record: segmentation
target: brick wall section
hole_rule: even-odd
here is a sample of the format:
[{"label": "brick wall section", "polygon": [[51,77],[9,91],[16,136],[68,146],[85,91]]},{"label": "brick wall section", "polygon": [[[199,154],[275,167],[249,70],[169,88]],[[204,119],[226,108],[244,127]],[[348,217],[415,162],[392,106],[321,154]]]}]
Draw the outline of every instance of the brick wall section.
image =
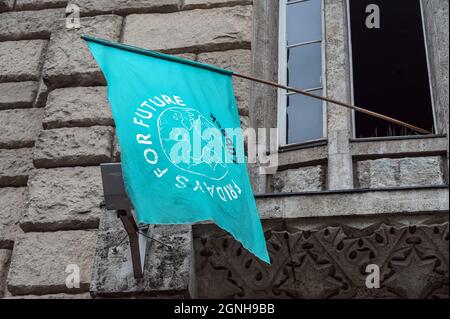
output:
[{"label": "brick wall section", "polygon": [[[114,133],[114,125],[106,96],[105,79],[80,37],[84,33],[99,37],[177,54],[186,58],[214,64],[250,74],[252,9],[250,0],[137,0],[132,2],[125,0],[108,1],[104,0],[0,0],[0,279],[0,297],[13,298],[88,298],[98,231],[99,239],[120,236],[120,228],[107,235],[105,227],[98,230],[102,194],[99,164],[105,162],[120,161],[120,152]],[[170,289],[184,292],[179,296],[186,296],[186,284],[189,271],[190,231],[176,228],[167,240],[184,240],[177,253],[162,255],[148,266],[148,284],[160,283],[153,287],[154,293],[160,288],[171,294]],[[235,81],[236,93],[243,125],[248,125],[249,84],[243,81]],[[68,2],[81,7],[81,29],[69,30],[64,27],[64,9]],[[82,279],[80,289],[68,289],[65,284],[67,264],[79,264]],[[122,278],[109,284],[92,288],[107,293],[116,290],[107,285],[120,285]],[[168,281],[162,276],[172,274],[175,269],[182,269],[181,276]],[[105,267],[104,260],[97,256],[96,268]],[[137,286],[128,292],[133,294],[141,288]],[[110,281],[107,269],[103,277]],[[109,241],[99,245],[111,245]]]}]

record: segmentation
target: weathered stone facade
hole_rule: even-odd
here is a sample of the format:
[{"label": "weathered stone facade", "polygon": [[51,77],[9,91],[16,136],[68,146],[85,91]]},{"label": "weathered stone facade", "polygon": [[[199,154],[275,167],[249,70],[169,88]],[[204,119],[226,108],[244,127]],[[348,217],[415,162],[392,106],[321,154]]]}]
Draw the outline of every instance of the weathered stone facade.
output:
[{"label": "weathered stone facade", "polygon": [[[447,0],[422,0],[437,121],[437,135],[375,139],[352,139],[351,112],[332,104],[327,105],[327,140],[318,143],[280,149],[278,171],[272,175],[260,175],[258,165],[251,165],[250,171],[272,261],[271,267],[261,263],[218,227],[208,223],[191,226],[153,226],[147,233],[171,246],[173,250],[149,240],[144,278],[135,280],[132,270],[129,246],[116,213],[100,208],[103,199],[99,163],[120,162],[120,152],[106,95],[105,79],[80,37],[82,33],[164,52],[277,81],[278,65],[278,0],[0,0],[0,298],[136,298],[448,298],[448,8]],[[350,103],[351,91],[347,25],[345,0],[324,0],[326,93],[330,97]],[[238,79],[234,83],[242,126],[277,127],[277,90],[271,87]],[[81,29],[65,28],[64,9],[69,2],[80,7]],[[381,289],[368,289],[365,284],[367,264],[380,266]],[[80,288],[67,288],[68,264],[80,267]]]},{"label": "weathered stone facade", "polygon": [[[198,280],[194,296],[202,298],[310,298],[316,299],[339,298],[449,298],[446,286],[448,279],[448,222],[426,221],[415,227],[400,221],[386,221],[355,228],[345,222],[329,220],[328,224],[316,225],[305,225],[304,221],[292,219],[284,222],[276,222],[266,226],[266,236],[272,262],[270,268],[264,265],[226,234],[215,233],[206,235],[203,231],[194,236],[195,258],[195,273]],[[367,275],[365,271],[367,264],[375,264],[380,266],[380,274],[383,284],[380,289],[368,289],[365,284]]]}]

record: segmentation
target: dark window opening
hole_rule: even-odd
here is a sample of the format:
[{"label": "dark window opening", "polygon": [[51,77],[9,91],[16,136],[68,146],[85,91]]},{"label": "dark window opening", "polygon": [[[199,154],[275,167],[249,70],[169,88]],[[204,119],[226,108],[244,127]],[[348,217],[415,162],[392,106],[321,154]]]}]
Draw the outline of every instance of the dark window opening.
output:
[{"label": "dark window opening", "polygon": [[[434,132],[434,122],[424,35],[421,11],[420,0],[349,0],[353,74],[354,104],[398,119]],[[411,135],[416,133],[400,126],[359,113],[355,111],[355,134],[356,138]],[[366,19],[373,11],[367,13],[366,8],[373,3],[379,7],[380,28],[367,28]]]}]

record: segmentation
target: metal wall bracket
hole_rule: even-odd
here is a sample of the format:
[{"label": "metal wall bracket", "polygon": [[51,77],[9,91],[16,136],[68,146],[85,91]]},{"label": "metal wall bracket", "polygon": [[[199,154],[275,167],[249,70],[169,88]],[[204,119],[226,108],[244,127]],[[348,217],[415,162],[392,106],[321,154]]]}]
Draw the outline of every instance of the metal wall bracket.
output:
[{"label": "metal wall bracket", "polygon": [[131,211],[123,210],[119,210],[118,215],[121,220],[124,227],[128,235],[130,244],[131,256],[132,260],[134,277],[137,278],[142,278],[145,262],[145,255],[147,243],[147,239],[141,234],[134,218]]},{"label": "metal wall bracket", "polygon": [[145,257],[148,238],[140,230],[133,214],[133,207],[125,191],[122,173],[121,164],[119,163],[100,164],[101,170],[103,187],[105,202],[105,208],[108,210],[116,211],[129,237],[131,255],[134,277],[137,278],[142,278],[144,273]]}]

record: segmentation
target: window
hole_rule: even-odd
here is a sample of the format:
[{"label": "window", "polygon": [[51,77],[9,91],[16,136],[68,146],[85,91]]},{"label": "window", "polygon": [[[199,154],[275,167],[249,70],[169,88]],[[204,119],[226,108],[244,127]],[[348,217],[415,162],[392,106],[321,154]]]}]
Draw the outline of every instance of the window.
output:
[{"label": "window", "polygon": [[[310,92],[317,95],[322,95],[324,89],[323,78],[323,45],[322,36],[323,24],[322,0],[303,0],[299,1],[289,0],[280,0],[280,26],[279,81],[284,84]],[[324,103],[320,100],[280,90],[278,97],[279,102],[278,115],[280,145],[301,143],[324,138]]]},{"label": "window", "polygon": [[[421,4],[420,0],[348,0],[350,39],[351,43],[352,75],[352,85],[354,104],[404,121],[433,132],[434,126],[434,114],[428,68]],[[416,133],[402,127],[360,113],[354,112],[354,134],[356,138],[411,135]],[[378,9],[379,25],[368,24],[368,18],[376,19],[368,5],[376,5]]]}]

